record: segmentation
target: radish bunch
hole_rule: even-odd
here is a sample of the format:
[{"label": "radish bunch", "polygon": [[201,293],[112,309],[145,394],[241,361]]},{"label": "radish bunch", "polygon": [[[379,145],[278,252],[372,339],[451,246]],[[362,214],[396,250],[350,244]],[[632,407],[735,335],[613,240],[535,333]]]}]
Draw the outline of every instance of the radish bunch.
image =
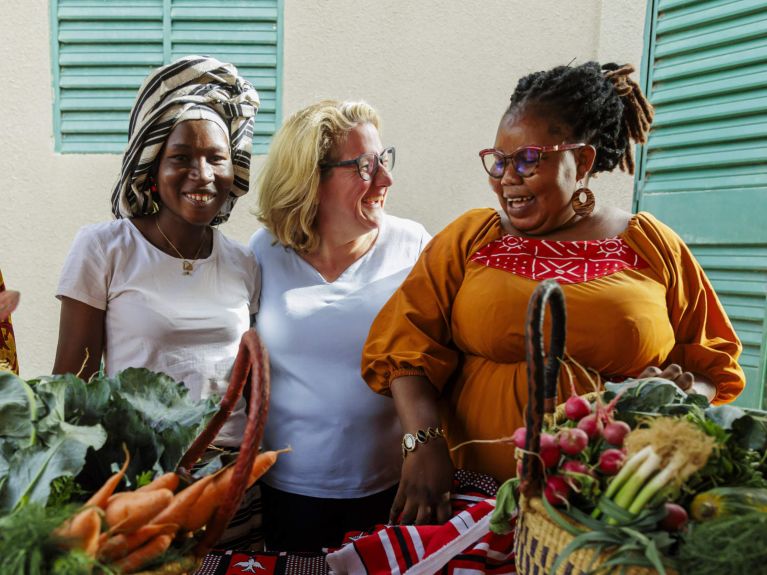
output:
[{"label": "radish bunch", "polygon": [[[539,457],[546,474],[544,495],[552,505],[567,505],[574,494],[591,499],[597,498],[607,480],[620,472],[625,460],[624,439],[631,429],[625,422],[615,419],[614,412],[619,396],[605,406],[598,401],[593,405],[583,397],[577,395],[573,388],[573,395],[565,402],[564,411],[567,421],[555,428],[541,433]],[[525,449],[526,427],[516,429],[513,435],[513,443],[518,449],[518,457]]]}]

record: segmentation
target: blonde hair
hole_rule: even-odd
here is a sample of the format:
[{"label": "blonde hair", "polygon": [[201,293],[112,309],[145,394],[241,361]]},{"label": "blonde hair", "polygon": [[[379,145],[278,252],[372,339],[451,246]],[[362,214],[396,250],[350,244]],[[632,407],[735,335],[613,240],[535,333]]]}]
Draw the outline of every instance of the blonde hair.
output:
[{"label": "blonde hair", "polygon": [[322,100],[295,113],[283,124],[272,141],[266,161],[257,181],[259,197],[255,215],[281,244],[304,254],[318,248],[319,238],[314,226],[319,202],[318,191],[321,176],[320,163],[332,160],[330,156],[337,147],[344,142],[349,132],[358,124],[369,123],[379,129],[380,117],[370,105],[362,101]]}]

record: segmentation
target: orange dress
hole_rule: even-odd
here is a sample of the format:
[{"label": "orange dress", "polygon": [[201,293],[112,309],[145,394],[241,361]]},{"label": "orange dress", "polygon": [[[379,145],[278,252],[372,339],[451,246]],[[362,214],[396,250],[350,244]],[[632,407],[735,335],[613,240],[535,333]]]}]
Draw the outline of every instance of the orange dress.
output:
[{"label": "orange dress", "polygon": [[[494,439],[511,435],[523,422],[522,412],[528,400],[524,337],[527,304],[538,282],[508,269],[500,269],[477,262],[476,252],[505,237],[499,214],[490,208],[468,211],[432,239],[404,283],[383,308],[371,328],[362,356],[362,375],[374,391],[388,395],[390,381],[404,375],[423,375],[442,392],[442,422],[450,446],[469,440]],[[663,366],[673,363],[710,378],[718,389],[713,403],[731,402],[745,387],[744,373],[736,362],[742,347],[702,268],[677,234],[646,212],[633,216],[626,230],[617,237],[637,255],[642,265],[607,272],[600,277],[562,284],[567,309],[566,360],[560,375],[559,396],[562,400],[570,394],[570,379],[579,393],[594,389],[586,371],[597,372],[602,379],[637,377],[648,365]],[[513,448],[508,445],[474,443],[452,453],[456,467],[485,472],[502,481],[514,474]]]}]

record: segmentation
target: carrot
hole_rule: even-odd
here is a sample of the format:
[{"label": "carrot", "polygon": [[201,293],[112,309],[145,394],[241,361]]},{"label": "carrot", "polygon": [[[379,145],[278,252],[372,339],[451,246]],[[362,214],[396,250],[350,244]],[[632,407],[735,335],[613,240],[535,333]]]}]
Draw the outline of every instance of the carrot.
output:
[{"label": "carrot", "polygon": [[173,492],[168,489],[158,489],[153,491],[137,492],[125,492],[111,498],[106,508],[105,517],[107,524],[112,532],[131,532],[150,521],[171,503],[174,498]]},{"label": "carrot", "polygon": [[106,481],[102,487],[85,503],[86,507],[95,505],[103,509],[106,507],[108,500],[123,478],[126,472],[130,460],[130,456],[126,446],[123,443],[123,448],[126,458],[124,463],[120,470]]},{"label": "carrot", "polygon": [[101,523],[100,510],[95,507],[90,507],[81,511],[56,531],[56,535],[67,541],[69,547],[77,547],[83,550],[91,557],[95,556],[98,546],[101,528]]},{"label": "carrot", "polygon": [[[229,490],[234,472],[234,463],[219,472],[211,484],[207,486],[182,525],[185,530],[196,531],[207,524]],[[283,450],[263,452],[257,455],[248,478],[248,488],[269,469],[276,461],[279,454],[284,452],[291,451],[289,447]]]},{"label": "carrot", "polygon": [[173,536],[168,534],[161,534],[151,539],[143,545],[115,563],[114,566],[124,573],[131,573],[137,570],[166,551],[173,540]]},{"label": "carrot", "polygon": [[249,476],[247,485],[250,487],[258,479],[262,476],[275,464],[279,454],[292,451],[291,446],[280,450],[263,452],[258,454],[255,460]]},{"label": "carrot", "polygon": [[168,472],[157,477],[150,483],[135,490],[135,492],[139,492],[150,491],[158,489],[168,489],[175,492],[179,484],[179,476],[174,472]]},{"label": "carrot", "polygon": [[211,482],[205,488],[200,497],[187,516],[181,526],[184,530],[191,531],[197,531],[207,524],[218,506],[222,503],[217,495],[219,490],[215,482]]},{"label": "carrot", "polygon": [[98,560],[111,562],[121,559],[140,547],[150,539],[159,535],[174,535],[178,529],[178,525],[174,524],[144,525],[132,533],[120,534],[110,537],[101,545],[98,551]]},{"label": "carrot", "polygon": [[196,505],[200,497],[207,486],[217,476],[213,474],[204,477],[190,485],[176,494],[166,508],[151,520],[152,524],[174,523],[183,525],[192,508]]}]

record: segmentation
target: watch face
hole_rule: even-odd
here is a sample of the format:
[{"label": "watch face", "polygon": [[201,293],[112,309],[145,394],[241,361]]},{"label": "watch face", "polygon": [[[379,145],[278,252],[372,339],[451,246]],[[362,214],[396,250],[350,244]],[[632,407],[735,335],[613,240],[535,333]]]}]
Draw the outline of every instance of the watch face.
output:
[{"label": "watch face", "polygon": [[406,450],[411,451],[415,449],[416,443],[416,439],[414,435],[410,434],[405,434],[403,438],[403,445]]}]

